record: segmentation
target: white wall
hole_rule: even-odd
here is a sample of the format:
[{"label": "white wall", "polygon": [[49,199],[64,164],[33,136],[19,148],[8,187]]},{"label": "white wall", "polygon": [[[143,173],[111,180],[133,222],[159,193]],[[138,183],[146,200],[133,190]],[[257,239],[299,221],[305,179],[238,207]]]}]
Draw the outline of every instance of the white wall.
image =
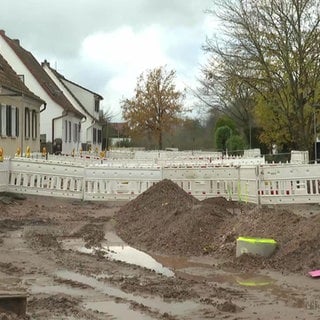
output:
[{"label": "white wall", "polygon": [[[82,88],[70,82],[65,80],[61,80],[64,85],[72,92],[86,109],[90,115],[94,117],[88,116],[86,121],[83,123],[84,133],[83,139],[86,139],[86,142],[92,146],[92,150],[97,148],[101,150],[102,143],[98,143],[98,139],[95,144],[93,141],[93,127],[97,130],[102,130],[102,126],[95,121],[99,118],[99,112],[95,112],[95,98],[93,93]],[[78,103],[76,108],[79,109]]]},{"label": "white wall", "polygon": [[[46,142],[52,142],[52,119],[56,118],[61,116],[64,109],[51,98],[38,82],[38,81],[32,74],[26,66],[25,66],[5,40],[0,36],[0,52],[3,56],[8,62],[18,75],[24,75],[25,84],[30,90],[42,99],[47,102],[46,109],[40,113],[40,134],[46,134]],[[63,137],[62,125],[60,120],[55,120],[55,129],[54,138],[60,138],[63,142],[64,135]],[[62,153],[70,153],[77,145],[72,142],[70,143],[62,143]],[[73,123],[79,123],[80,120],[79,117],[74,115],[71,112],[68,116],[68,121],[71,121]]]},{"label": "white wall", "polygon": [[35,78],[31,73],[28,68],[24,65],[4,39],[0,35],[0,52],[3,56],[8,62],[18,75],[24,75],[24,80],[26,85],[31,91],[37,95],[47,103],[47,107],[45,111],[40,114],[40,134],[46,134],[47,138],[47,141],[51,141],[52,137],[51,128],[51,119],[60,115],[63,109],[55,103],[48,95],[43,89]]},{"label": "white wall", "polygon": [[[47,64],[44,64],[43,68],[51,78],[72,104],[79,112],[83,113],[86,118],[81,119],[81,123],[80,142],[79,147],[81,147],[81,143],[87,143],[91,145],[93,150],[97,147],[100,151],[102,143],[97,143],[93,144],[93,128],[96,128],[98,130],[102,130],[102,127],[96,123],[96,119],[99,117],[99,113],[94,111],[94,95],[90,92],[77,86],[70,83],[70,82],[58,79],[52,70],[48,66]],[[81,102],[85,110],[80,106],[78,102],[74,97],[75,96]],[[72,94],[67,90],[68,88],[72,93]]]},{"label": "white wall", "polygon": [[95,111],[95,101],[94,94],[68,81],[64,80],[62,80],[63,84],[73,93],[86,109],[91,115],[97,119],[98,119],[99,115],[99,113]]}]

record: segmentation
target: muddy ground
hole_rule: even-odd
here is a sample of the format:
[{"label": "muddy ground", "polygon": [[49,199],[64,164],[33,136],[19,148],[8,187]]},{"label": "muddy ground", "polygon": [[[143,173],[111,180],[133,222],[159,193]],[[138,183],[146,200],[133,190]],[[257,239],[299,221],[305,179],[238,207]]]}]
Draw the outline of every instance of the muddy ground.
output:
[{"label": "muddy ground", "polygon": [[[320,205],[290,205],[259,207],[243,203],[234,203],[221,198],[198,201],[170,181],[165,180],[151,188],[134,200],[126,203],[112,202],[85,202],[78,200],[36,196],[20,196],[9,194],[0,194],[0,293],[20,292],[27,294],[27,314],[23,319],[132,319],[262,319],[320,319],[320,279],[312,279],[308,274],[309,270],[320,269]],[[278,241],[278,249],[269,259],[247,255],[235,258],[236,240],[238,236],[272,237]],[[0,309],[0,320],[22,318]]]}]

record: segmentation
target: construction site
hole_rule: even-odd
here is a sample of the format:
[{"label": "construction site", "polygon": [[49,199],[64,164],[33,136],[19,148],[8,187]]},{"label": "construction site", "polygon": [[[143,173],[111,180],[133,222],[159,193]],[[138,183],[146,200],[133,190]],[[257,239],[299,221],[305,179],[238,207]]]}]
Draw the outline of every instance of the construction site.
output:
[{"label": "construction site", "polygon": [[[224,188],[220,177],[215,183],[194,183],[196,179],[206,181],[206,176],[199,173],[200,165],[195,169],[199,174],[191,177],[189,167],[189,182],[164,178],[151,182],[150,174],[143,177],[151,183],[141,182],[138,195],[126,190],[131,183],[127,173],[123,178],[119,167],[117,190],[120,199],[114,199],[115,191],[104,200],[99,186],[86,184],[86,188],[101,194],[97,199],[85,199],[72,195],[71,188],[80,194],[84,191],[74,183],[65,186],[60,182],[61,190],[50,186],[49,181],[61,181],[46,177],[44,185],[38,184],[41,174],[40,163],[34,160],[38,172],[32,174],[32,160],[28,160],[29,179],[15,173],[19,164],[10,164],[6,171],[9,187],[0,195],[0,292],[0,319],[94,319],[186,319],[320,319],[320,294],[318,278],[310,272],[320,269],[320,243],[319,236],[320,222],[319,191],[316,177],[303,179],[287,176],[288,181],[276,182],[269,180],[259,181],[257,195],[266,197],[251,197],[250,175],[244,180],[225,179]],[[247,239],[272,239],[275,245],[270,255],[253,254],[245,248],[238,253],[240,237]],[[316,171],[316,165],[308,165],[302,170],[300,164],[290,164],[286,170]],[[263,168],[265,178],[273,166],[265,164],[257,164],[253,167]],[[211,197],[198,187],[210,187],[216,194]],[[45,190],[43,194],[36,194],[34,185]],[[220,172],[218,165],[213,171]],[[290,192],[281,189],[290,187]],[[176,167],[172,172],[178,175]]]}]

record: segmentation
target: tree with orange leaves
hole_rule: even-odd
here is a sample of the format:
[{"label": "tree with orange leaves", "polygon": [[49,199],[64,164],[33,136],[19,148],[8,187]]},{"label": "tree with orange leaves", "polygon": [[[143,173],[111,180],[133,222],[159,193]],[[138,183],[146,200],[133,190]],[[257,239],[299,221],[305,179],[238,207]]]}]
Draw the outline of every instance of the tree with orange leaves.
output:
[{"label": "tree with orange leaves", "polygon": [[159,150],[163,148],[163,133],[168,132],[173,129],[175,124],[179,122],[181,118],[179,116],[183,110],[184,93],[176,89],[174,81],[176,77],[176,72],[172,70],[168,71],[163,67],[158,67],[141,74],[138,78],[135,90],[135,96],[130,99],[125,99],[121,101],[121,105],[123,117],[128,123],[130,130],[130,135],[142,136],[147,134],[151,137],[156,138]]}]

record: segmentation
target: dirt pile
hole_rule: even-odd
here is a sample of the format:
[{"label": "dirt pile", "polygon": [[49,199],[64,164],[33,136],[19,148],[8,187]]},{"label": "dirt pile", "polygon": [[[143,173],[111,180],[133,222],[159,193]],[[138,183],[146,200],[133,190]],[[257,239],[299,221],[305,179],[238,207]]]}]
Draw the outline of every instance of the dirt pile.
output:
[{"label": "dirt pile", "polygon": [[[163,180],[150,188],[138,197],[121,208],[116,216],[116,229],[121,238],[131,245],[139,248],[168,254],[195,255],[209,254],[224,258],[233,260],[233,265],[241,268],[260,267],[269,267],[281,270],[298,271],[306,272],[311,269],[320,268],[320,239],[319,235],[320,225],[320,214],[308,218],[297,215],[291,211],[282,209],[280,205],[273,208],[255,206],[231,202],[221,198],[213,198],[200,201],[187,193],[176,184],[169,180]],[[276,239],[279,247],[272,257],[267,259],[252,257],[245,257],[235,258],[236,240],[240,236],[263,237]]]},{"label": "dirt pile", "polygon": [[227,200],[220,198],[213,201],[200,201],[187,193],[176,184],[170,180],[165,179],[151,187],[145,192],[121,208],[116,216],[117,223],[116,228],[119,235],[128,243],[148,250],[174,254],[195,255],[200,255],[206,252],[215,238],[217,229],[220,223],[232,215],[226,208],[231,205]]},{"label": "dirt pile", "polygon": [[[265,207],[257,207],[253,210],[245,211],[238,214],[230,220],[224,221],[223,225],[220,225],[221,242],[216,244],[215,253],[222,253],[231,257],[235,257],[236,238],[239,236],[245,236],[271,238],[276,240],[278,245],[275,253],[271,258],[247,257],[243,256],[237,259],[234,258],[234,263],[246,267],[263,267],[272,268],[280,270],[299,271],[306,272],[311,269],[320,268],[320,240],[319,236],[320,224],[320,216],[316,215],[311,217],[303,217],[296,214],[291,211],[283,209],[279,206],[273,209]],[[227,248],[231,250],[224,250]]]},{"label": "dirt pile", "polygon": [[12,312],[5,310],[1,308],[0,309],[0,320],[30,320],[30,317],[27,315],[23,316],[19,316],[16,314]]}]

